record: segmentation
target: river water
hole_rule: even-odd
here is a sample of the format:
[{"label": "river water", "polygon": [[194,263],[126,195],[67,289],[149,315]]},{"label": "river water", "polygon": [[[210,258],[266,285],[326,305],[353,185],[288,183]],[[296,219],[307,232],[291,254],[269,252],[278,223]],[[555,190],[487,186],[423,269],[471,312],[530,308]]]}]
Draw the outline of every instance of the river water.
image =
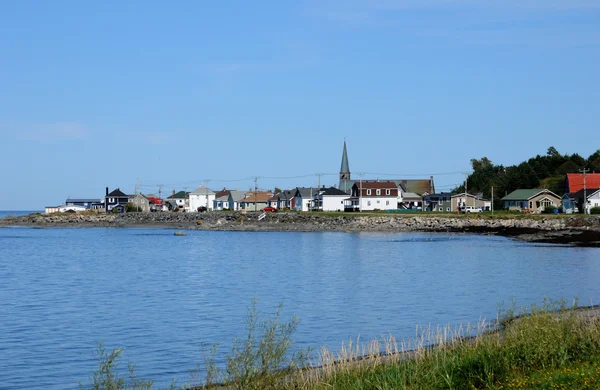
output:
[{"label": "river water", "polygon": [[125,347],[123,360],[133,362],[140,377],[153,379],[162,387],[175,378],[180,386],[190,380],[189,374],[201,361],[201,342],[222,344],[219,363],[235,336],[242,337],[247,309],[255,296],[260,310],[269,313],[282,302],[284,320],[296,313],[301,323],[293,337],[296,346],[317,348],[322,345],[336,348],[351,338],[370,339],[389,332],[398,338],[414,336],[416,325],[476,322],[482,317],[495,318],[499,303],[514,300],[523,305],[541,301],[543,297],[572,299],[577,296],[581,304],[596,304],[600,299],[600,249],[523,243],[500,237],[457,234],[395,233],[276,233],[190,231],[186,237],[177,237],[168,229],[120,229],[116,228],[44,229],[14,227],[0,229],[0,388],[38,388],[55,389],[76,388],[79,381],[87,383],[97,364],[95,350],[101,340],[107,349]]}]

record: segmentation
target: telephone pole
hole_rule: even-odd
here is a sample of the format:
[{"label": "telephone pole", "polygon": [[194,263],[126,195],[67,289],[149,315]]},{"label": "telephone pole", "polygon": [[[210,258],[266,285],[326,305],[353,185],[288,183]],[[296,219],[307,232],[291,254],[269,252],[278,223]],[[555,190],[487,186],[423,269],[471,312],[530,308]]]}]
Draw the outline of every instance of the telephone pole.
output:
[{"label": "telephone pole", "polygon": [[[317,210],[318,212],[320,207],[322,210],[322,196],[320,200],[319,192],[321,188],[321,176],[325,174],[323,173],[316,173],[317,178],[318,177],[317,196]],[[312,199],[312,196],[311,197]]]},{"label": "telephone pole", "polygon": [[253,211],[257,211],[257,182],[259,177],[257,176],[255,176],[253,177],[254,181],[254,196],[255,210]]},{"label": "telephone pole", "polygon": [[590,171],[589,170],[584,168],[579,170],[583,175],[584,198],[583,205],[583,210],[584,214],[587,214],[587,207],[586,180],[586,173]]},{"label": "telephone pole", "polygon": [[361,200],[362,194],[362,179],[365,174],[364,172],[359,172],[358,175],[360,176],[359,193],[359,212],[362,212],[362,204]]},{"label": "telephone pole", "polygon": [[139,211],[139,199],[138,194],[139,182],[139,178],[136,178],[135,189],[135,201],[136,211]]},{"label": "telephone pole", "polygon": [[209,209],[209,200],[208,191],[208,184],[210,180],[211,179],[205,179],[204,182],[205,186],[206,202],[206,210],[208,213]]}]

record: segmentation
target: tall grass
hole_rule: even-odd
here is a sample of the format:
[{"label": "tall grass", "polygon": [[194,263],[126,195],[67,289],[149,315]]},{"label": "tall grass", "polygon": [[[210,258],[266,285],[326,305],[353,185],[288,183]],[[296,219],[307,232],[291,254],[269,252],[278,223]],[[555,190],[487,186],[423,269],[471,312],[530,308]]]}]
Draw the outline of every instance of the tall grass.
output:
[{"label": "tall grass", "polygon": [[[515,305],[501,317],[492,321],[482,320],[472,325],[418,328],[414,338],[397,340],[391,334],[365,343],[359,339],[343,344],[337,351],[321,348],[309,360],[306,350],[290,355],[291,337],[299,324],[296,316],[287,322],[280,320],[281,306],[272,317],[261,320],[254,301],[248,311],[245,337],[236,340],[232,349],[226,357],[226,368],[219,368],[215,363],[217,344],[208,350],[202,368],[204,372],[202,380],[195,382],[193,388],[264,389],[471,389],[519,387],[529,384],[532,389],[562,378],[562,386],[577,375],[564,376],[568,373],[591,373],[600,362],[600,320],[597,313],[576,309],[577,302],[569,308],[564,301],[554,302],[546,301],[540,306],[517,310]],[[119,386],[128,385],[111,373],[111,368],[118,355],[102,353],[103,358],[93,384],[115,383]],[[153,383],[133,380],[132,387],[93,387],[99,389],[150,388]],[[600,384],[600,367],[595,378],[580,379],[583,384]],[[535,381],[528,376],[533,373]]]}]

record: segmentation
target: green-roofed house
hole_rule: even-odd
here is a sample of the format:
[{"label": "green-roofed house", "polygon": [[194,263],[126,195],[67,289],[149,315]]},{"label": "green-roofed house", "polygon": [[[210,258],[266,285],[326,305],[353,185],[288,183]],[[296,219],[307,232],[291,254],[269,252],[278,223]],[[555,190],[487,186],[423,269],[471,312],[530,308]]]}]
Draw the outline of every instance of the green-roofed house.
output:
[{"label": "green-roofed house", "polygon": [[544,189],[517,189],[501,199],[503,201],[504,209],[520,211],[528,210],[529,212],[541,213],[545,208],[550,206],[559,207],[561,203],[561,198],[550,190]]}]

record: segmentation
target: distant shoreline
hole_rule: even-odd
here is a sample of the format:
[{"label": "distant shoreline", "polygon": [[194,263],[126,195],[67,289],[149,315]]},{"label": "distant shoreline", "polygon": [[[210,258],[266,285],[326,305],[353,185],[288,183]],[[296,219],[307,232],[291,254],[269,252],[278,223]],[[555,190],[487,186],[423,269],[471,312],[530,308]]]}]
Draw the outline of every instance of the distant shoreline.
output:
[{"label": "distant shoreline", "polygon": [[510,215],[499,215],[493,217],[489,215],[409,214],[301,213],[289,212],[267,213],[264,219],[258,220],[259,212],[250,212],[246,214],[238,212],[179,213],[163,212],[156,213],[96,214],[92,213],[72,214],[35,214],[7,217],[0,220],[0,227],[15,226],[24,226],[45,228],[68,227],[78,228],[95,227],[109,227],[166,228],[182,230],[199,230],[277,232],[293,231],[304,232],[336,231],[341,232],[449,232],[500,235],[531,242],[566,244],[579,246],[600,247],[600,216]]}]

